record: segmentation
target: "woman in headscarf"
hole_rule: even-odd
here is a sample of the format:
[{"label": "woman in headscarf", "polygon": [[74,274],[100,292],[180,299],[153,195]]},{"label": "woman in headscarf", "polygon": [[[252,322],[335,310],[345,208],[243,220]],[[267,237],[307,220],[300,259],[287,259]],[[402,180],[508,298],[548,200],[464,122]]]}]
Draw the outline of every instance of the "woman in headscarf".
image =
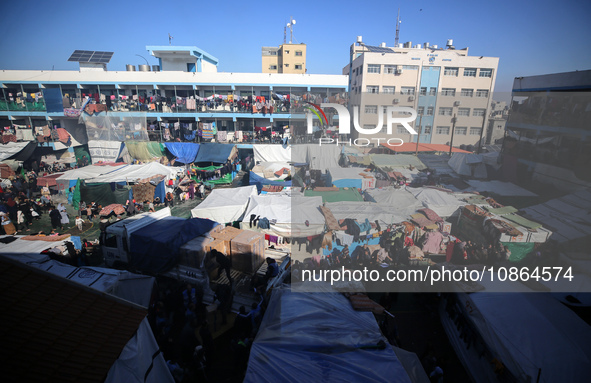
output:
[{"label": "woman in headscarf", "polygon": [[11,221],[6,213],[0,213],[1,219],[1,224],[4,231],[6,235],[12,235],[16,233],[16,230],[14,225]]},{"label": "woman in headscarf", "polygon": [[60,213],[61,217],[61,222],[60,222],[62,227],[65,225],[69,225],[70,222],[69,217],[67,213],[67,211],[63,203],[59,203],[57,209]]}]

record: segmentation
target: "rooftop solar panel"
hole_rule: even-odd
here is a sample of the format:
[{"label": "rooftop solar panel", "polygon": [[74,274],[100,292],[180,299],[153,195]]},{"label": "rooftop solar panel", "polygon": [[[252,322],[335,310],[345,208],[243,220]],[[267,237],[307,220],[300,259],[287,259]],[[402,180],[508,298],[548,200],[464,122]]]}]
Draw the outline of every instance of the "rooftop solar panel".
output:
[{"label": "rooftop solar panel", "polygon": [[97,51],[75,50],[67,61],[79,62],[100,63],[108,63],[113,56],[114,52]]},{"label": "rooftop solar panel", "polygon": [[366,48],[368,48],[370,52],[381,53],[395,53],[391,48],[374,46],[366,46]]}]

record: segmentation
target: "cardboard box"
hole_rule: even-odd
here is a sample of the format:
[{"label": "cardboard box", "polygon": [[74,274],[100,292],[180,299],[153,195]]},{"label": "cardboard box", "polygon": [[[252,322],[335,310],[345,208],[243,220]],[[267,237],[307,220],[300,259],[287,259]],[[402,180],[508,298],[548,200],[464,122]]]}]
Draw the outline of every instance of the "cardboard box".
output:
[{"label": "cardboard box", "polygon": [[200,268],[206,254],[209,250],[209,244],[216,240],[208,237],[201,236],[193,239],[182,246],[179,251],[180,258],[179,263],[182,265],[194,268]]},{"label": "cardboard box", "polygon": [[220,232],[211,233],[212,238],[223,241],[225,247],[224,251],[217,249],[223,253],[227,256],[231,258],[231,240],[241,233],[242,230],[233,227],[229,226],[224,228]]},{"label": "cardboard box", "polygon": [[265,247],[265,243],[264,234],[247,230],[243,230],[242,232],[233,238],[231,242],[232,264],[232,268],[247,273],[254,273],[261,265],[265,259],[264,255]]}]

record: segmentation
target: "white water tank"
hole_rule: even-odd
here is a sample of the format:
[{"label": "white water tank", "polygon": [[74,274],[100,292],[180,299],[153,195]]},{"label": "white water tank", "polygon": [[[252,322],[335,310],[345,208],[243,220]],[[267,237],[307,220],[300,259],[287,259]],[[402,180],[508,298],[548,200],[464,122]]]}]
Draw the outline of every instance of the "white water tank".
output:
[{"label": "white water tank", "polygon": [[357,36],[357,43],[362,43],[362,36]]},{"label": "white water tank", "polygon": [[156,72],[160,71],[160,66],[158,65],[152,65],[152,71]]},{"label": "white water tank", "polygon": [[383,41],[380,45],[380,47],[385,48],[386,48],[386,43],[384,42]]},{"label": "white water tank", "polygon": [[127,64],[126,67],[126,71],[136,71],[136,69],[135,65]]},{"label": "white water tank", "polygon": [[150,71],[150,66],[145,64],[140,64],[142,65],[138,65],[138,70],[144,72]]},{"label": "white water tank", "polygon": [[448,39],[447,42],[446,46],[453,46],[453,39]]}]

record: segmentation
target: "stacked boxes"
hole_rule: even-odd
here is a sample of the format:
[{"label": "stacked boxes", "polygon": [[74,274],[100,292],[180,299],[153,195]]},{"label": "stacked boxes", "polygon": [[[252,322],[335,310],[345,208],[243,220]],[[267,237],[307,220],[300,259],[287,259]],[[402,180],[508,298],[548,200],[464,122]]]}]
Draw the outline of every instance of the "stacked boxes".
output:
[{"label": "stacked boxes", "polygon": [[231,240],[231,247],[232,267],[237,270],[247,273],[254,273],[261,265],[264,261],[265,240],[263,234],[252,231],[244,230]]},{"label": "stacked boxes", "polygon": [[229,226],[224,228],[218,232],[213,232],[209,234],[215,239],[223,242],[223,250],[220,248],[216,248],[221,252],[227,256],[231,258],[231,246],[230,244],[232,239],[234,238],[242,232],[242,230]]}]

